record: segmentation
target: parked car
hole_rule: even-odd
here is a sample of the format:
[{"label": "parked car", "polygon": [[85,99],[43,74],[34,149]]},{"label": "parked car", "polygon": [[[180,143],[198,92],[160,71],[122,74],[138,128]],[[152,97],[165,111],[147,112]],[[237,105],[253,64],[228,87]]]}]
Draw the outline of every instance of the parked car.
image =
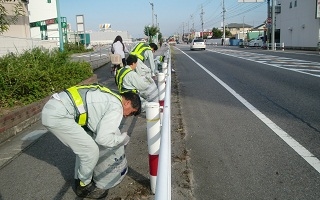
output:
[{"label": "parked car", "polygon": [[255,39],[251,39],[253,40],[249,41],[248,46],[251,47],[262,47],[263,45],[263,36],[261,36]]},{"label": "parked car", "polygon": [[190,50],[201,49],[199,50],[204,50],[206,49],[206,45],[204,39],[200,38],[195,38],[195,40],[194,38],[190,44]]}]

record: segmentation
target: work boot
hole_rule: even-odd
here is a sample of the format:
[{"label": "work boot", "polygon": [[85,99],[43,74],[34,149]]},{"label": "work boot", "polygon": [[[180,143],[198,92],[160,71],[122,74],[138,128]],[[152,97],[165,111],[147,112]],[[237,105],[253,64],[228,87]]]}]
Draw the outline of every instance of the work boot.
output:
[{"label": "work boot", "polygon": [[100,199],[105,198],[108,194],[108,189],[102,189],[95,187],[96,188],[85,197],[87,198],[96,199]]},{"label": "work boot", "polygon": [[87,185],[83,186],[82,185],[81,183],[83,183],[78,179],[75,180],[76,195],[80,197],[87,197],[87,196],[90,192],[94,191],[95,187],[96,188],[94,183],[92,182]]}]

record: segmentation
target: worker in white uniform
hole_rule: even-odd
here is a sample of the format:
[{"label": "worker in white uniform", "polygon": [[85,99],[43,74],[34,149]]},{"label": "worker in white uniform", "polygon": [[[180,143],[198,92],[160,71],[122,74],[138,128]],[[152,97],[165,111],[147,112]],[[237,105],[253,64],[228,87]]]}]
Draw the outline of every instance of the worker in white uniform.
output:
[{"label": "worker in white uniform", "polygon": [[154,53],[158,48],[156,44],[154,43],[147,44],[142,42],[140,42],[134,47],[130,53],[132,55],[136,55],[138,58],[137,66],[136,71],[140,76],[154,79],[155,80],[156,79],[156,75],[158,72],[156,67],[155,67],[153,51]]},{"label": "worker in white uniform", "polygon": [[141,98],[142,106],[142,110],[144,111],[145,110],[145,106],[147,102],[159,102],[159,97],[158,90],[155,84],[151,84],[147,82],[139,75],[134,71],[136,69],[138,60],[137,56],[133,55],[129,55],[127,59],[126,60],[127,66],[118,70],[117,72],[116,79],[116,83],[118,87],[120,93],[131,91],[139,94]]},{"label": "worker in white uniform", "polygon": [[126,132],[121,133],[119,127],[123,117],[140,114],[141,110],[141,103],[139,95],[131,92],[123,93],[119,95],[107,88],[97,84],[77,86],[69,88],[62,92],[54,94],[45,105],[42,111],[42,124],[64,144],[72,149],[76,156],[75,171],[76,193],[79,197],[90,198],[101,198],[107,196],[108,190],[121,182],[127,172],[127,161],[125,156],[124,147],[129,141],[130,138]]}]

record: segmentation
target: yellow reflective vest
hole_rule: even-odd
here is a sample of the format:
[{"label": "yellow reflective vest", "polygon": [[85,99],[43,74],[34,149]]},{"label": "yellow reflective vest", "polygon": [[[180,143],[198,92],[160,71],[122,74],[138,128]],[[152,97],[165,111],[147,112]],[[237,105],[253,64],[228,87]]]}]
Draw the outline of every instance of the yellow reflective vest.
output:
[{"label": "yellow reflective vest", "polygon": [[118,86],[119,92],[121,94],[125,92],[129,92],[130,91],[134,93],[137,93],[137,90],[135,89],[129,89],[123,88],[123,80],[126,75],[130,72],[132,72],[132,69],[130,68],[122,68],[117,71],[117,73],[116,78],[115,78],[117,86]]},{"label": "yellow reflective vest", "polygon": [[86,99],[86,95],[89,90],[95,90],[99,89],[101,92],[105,92],[113,95],[119,99],[122,103],[122,99],[120,95],[119,95],[107,88],[98,84],[94,84],[90,85],[86,85],[74,86],[67,89],[65,91],[68,95],[72,101],[76,111],[76,116],[75,120],[79,125],[83,126],[87,125],[88,119],[88,112]]},{"label": "yellow reflective vest", "polygon": [[152,50],[152,48],[148,45],[142,42],[137,45],[135,47],[130,53],[132,55],[136,55],[143,63],[145,59],[144,55],[144,52],[147,50]]}]

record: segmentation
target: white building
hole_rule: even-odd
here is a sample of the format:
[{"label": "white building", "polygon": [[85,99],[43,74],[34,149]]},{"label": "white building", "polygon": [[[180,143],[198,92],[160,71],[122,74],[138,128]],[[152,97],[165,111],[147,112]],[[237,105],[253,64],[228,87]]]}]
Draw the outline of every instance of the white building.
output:
[{"label": "white building", "polygon": [[319,13],[317,17],[317,12],[319,12],[320,0],[277,0],[277,4],[281,7],[280,13],[276,14],[276,29],[280,29],[280,43],[284,43],[285,47],[291,48],[306,49],[314,50],[317,49],[317,45],[320,40],[320,24]]},{"label": "white building", "polygon": [[24,52],[25,50],[29,50],[36,47],[43,47],[49,49],[57,48],[57,42],[38,39],[32,39],[31,36],[30,25],[28,5],[29,1],[27,0],[17,0],[13,1],[4,1],[2,4],[8,12],[7,16],[15,16],[14,8],[17,4],[22,3],[22,8],[24,12],[23,16],[19,16],[17,22],[13,24],[10,24],[9,29],[2,34],[0,34],[0,56],[10,53],[15,53],[19,54]]},{"label": "white building", "polygon": [[[59,40],[59,37],[58,24],[51,21],[49,20],[57,18],[56,0],[51,0],[51,3],[48,3],[47,0],[30,0],[29,3],[28,7],[29,13],[29,19],[30,23],[43,21],[42,22],[42,27],[38,26],[30,28],[31,32],[31,37],[33,38],[37,38],[41,39],[44,38],[44,34],[46,34],[48,40]],[[46,30],[45,31],[42,29],[46,28]]]},{"label": "white building", "polygon": [[[57,23],[52,23],[52,19],[56,19],[57,15],[56,0],[51,0],[51,3],[49,3],[45,0],[33,0],[29,2],[28,10],[29,8],[29,15],[30,23],[42,21],[43,24],[46,29],[44,32],[39,26],[31,28],[31,37],[36,38],[52,40],[59,40],[59,36],[58,25]],[[124,42],[129,43],[133,41],[130,35],[127,31],[117,31],[111,30],[111,24],[97,24],[97,29],[100,29],[100,31],[96,31],[86,30],[86,34],[90,34],[90,45],[107,44],[112,43],[116,36],[119,35],[122,37]],[[78,42],[81,40],[78,35],[77,30],[71,30],[70,24],[68,24],[66,30],[67,34],[67,38],[68,42]],[[64,20],[68,23],[68,19],[62,19],[62,21]],[[62,14],[61,16],[63,18],[65,17]]]}]

